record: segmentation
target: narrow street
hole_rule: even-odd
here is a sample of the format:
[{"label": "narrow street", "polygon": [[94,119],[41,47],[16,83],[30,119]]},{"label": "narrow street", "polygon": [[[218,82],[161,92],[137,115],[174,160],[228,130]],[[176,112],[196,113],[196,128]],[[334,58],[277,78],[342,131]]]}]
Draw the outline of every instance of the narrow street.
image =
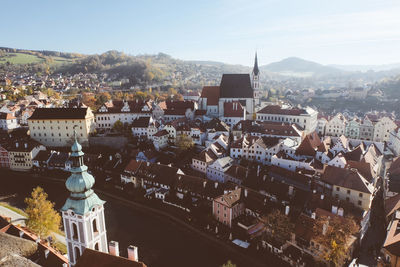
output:
[{"label": "narrow street", "polygon": [[372,203],[370,219],[370,225],[364,238],[361,244],[360,251],[359,264],[370,266],[377,266],[377,257],[384,241],[386,236],[385,222],[384,205],[384,191],[383,182],[385,178],[386,168],[387,170],[389,161],[384,160],[382,165],[383,167],[380,174],[382,178],[379,182],[380,186],[378,191]]}]

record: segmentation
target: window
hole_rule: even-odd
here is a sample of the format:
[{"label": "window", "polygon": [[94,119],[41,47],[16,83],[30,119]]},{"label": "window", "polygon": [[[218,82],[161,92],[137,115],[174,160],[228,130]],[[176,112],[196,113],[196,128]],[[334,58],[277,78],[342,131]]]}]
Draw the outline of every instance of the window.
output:
[{"label": "window", "polygon": [[75,258],[75,262],[79,259],[80,255],[80,251],[78,247],[75,247],[74,250]]},{"label": "window", "polygon": [[361,206],[362,205],[362,201],[358,201],[358,205]]},{"label": "window", "polygon": [[363,193],[359,193],[359,197],[362,198],[363,197]]},{"label": "window", "polygon": [[93,233],[97,234],[99,232],[97,226],[97,221],[95,218],[92,222],[93,229]]},{"label": "window", "polygon": [[347,194],[350,194],[350,190],[347,190]]},{"label": "window", "polygon": [[72,237],[77,240],[78,238],[78,232],[77,225],[74,223],[72,223],[72,232],[73,236]]}]

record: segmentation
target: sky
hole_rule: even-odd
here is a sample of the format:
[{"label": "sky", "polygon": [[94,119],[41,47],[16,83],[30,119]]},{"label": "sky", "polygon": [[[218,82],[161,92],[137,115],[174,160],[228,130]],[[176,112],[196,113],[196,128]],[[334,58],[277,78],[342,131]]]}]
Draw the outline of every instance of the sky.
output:
[{"label": "sky", "polygon": [[165,53],[177,58],[187,60],[209,60],[252,66],[256,50],[258,54],[259,64],[263,65],[293,56],[326,64],[366,65],[395,63],[400,62],[400,0],[231,0],[169,1],[137,0],[115,1],[91,0],[69,1],[45,0],[37,1],[1,0],[0,46],[39,50],[50,50],[88,54],[97,54],[112,50],[117,50],[131,55]]}]

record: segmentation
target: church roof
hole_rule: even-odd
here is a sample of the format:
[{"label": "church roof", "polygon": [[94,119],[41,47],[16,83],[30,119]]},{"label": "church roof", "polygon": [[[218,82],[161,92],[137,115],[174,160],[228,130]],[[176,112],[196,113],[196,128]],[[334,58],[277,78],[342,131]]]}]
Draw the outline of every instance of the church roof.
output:
[{"label": "church roof", "polygon": [[251,85],[250,76],[249,74],[223,74],[220,85],[220,98],[253,98],[253,89]]},{"label": "church roof", "polygon": [[257,56],[257,52],[255,55],[255,61],[253,69],[253,73],[254,75],[258,75],[259,73],[258,63]]}]

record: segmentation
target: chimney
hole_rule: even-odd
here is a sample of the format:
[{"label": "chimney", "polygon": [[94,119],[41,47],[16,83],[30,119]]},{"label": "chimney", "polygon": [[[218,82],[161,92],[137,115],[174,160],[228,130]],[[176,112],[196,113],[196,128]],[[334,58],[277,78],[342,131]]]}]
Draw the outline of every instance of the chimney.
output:
[{"label": "chimney", "polygon": [[291,197],[293,194],[293,186],[289,186],[288,191],[288,193]]},{"label": "chimney", "polygon": [[119,256],[119,243],[115,241],[110,241],[109,244],[109,251],[110,255],[117,256]]},{"label": "chimney", "polygon": [[324,194],[323,195],[322,193],[320,197],[322,201],[324,198]]},{"label": "chimney", "polygon": [[344,209],[343,208],[339,208],[338,211],[338,215],[343,217],[344,215]]},{"label": "chimney", "polygon": [[26,143],[24,145],[26,150],[28,148],[28,144]]},{"label": "chimney", "polygon": [[17,148],[19,147],[19,143],[17,141],[15,145],[16,145],[16,149]]},{"label": "chimney", "polygon": [[203,184],[203,188],[206,188],[207,181],[204,181]]},{"label": "chimney", "polygon": [[338,210],[338,207],[333,205],[332,206],[331,211],[333,214],[337,214]]},{"label": "chimney", "polygon": [[290,210],[290,208],[291,207],[287,206],[285,208],[285,215],[288,215]]},{"label": "chimney", "polygon": [[218,186],[218,182],[215,182],[215,190]]},{"label": "chimney", "polygon": [[50,249],[47,249],[44,251],[45,255],[46,260],[47,259],[50,251],[48,250]]},{"label": "chimney", "polygon": [[316,219],[316,213],[314,211],[311,215],[312,220],[313,219]]},{"label": "chimney", "polygon": [[110,155],[109,158],[110,162],[112,159],[112,155]]},{"label": "chimney", "polygon": [[266,175],[263,176],[263,181],[266,181]]},{"label": "chimney", "polygon": [[260,165],[258,165],[257,172],[257,176],[259,176],[260,170]]},{"label": "chimney", "polygon": [[248,195],[248,190],[246,188],[244,191],[244,196],[247,197]]},{"label": "chimney", "polygon": [[19,237],[22,238],[24,234],[24,232],[23,231],[19,231]]},{"label": "chimney", "polygon": [[138,248],[135,246],[131,245],[127,247],[128,255],[128,259],[132,261],[136,261],[136,263],[139,259],[138,258]]}]

